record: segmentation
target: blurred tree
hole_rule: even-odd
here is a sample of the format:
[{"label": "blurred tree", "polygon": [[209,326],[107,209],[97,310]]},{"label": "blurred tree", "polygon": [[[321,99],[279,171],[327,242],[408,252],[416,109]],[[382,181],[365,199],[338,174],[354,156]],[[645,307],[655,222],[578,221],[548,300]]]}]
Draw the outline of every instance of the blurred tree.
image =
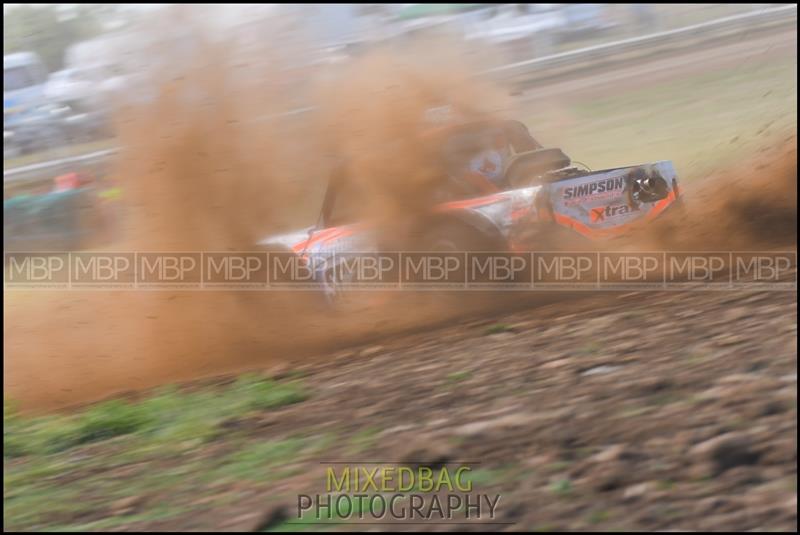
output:
[{"label": "blurred tree", "polygon": [[71,45],[97,36],[115,19],[119,6],[115,4],[77,4],[43,5],[17,4],[4,10],[4,55],[12,52],[29,51],[37,53],[51,72],[63,68],[65,51]]}]

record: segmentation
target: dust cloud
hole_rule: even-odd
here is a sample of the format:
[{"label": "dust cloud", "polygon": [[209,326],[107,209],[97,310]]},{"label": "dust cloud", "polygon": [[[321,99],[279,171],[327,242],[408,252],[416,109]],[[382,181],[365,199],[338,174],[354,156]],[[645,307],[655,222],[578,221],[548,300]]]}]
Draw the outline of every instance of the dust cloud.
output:
[{"label": "dust cloud", "polygon": [[[316,220],[329,172],[339,161],[349,160],[351,176],[367,195],[363,216],[376,218],[425,208],[427,191],[437,177],[426,109],[447,105],[463,118],[486,117],[503,106],[503,92],[472,79],[481,62],[460,55],[458,43],[440,41],[411,44],[398,53],[387,47],[350,59],[345,64],[305,67],[300,56],[278,57],[268,43],[242,43],[216,37],[196,12],[177,8],[178,19],[165,17],[142,30],[140,37],[147,44],[139,73],[119,103],[116,124],[122,150],[110,179],[123,190],[122,232],[113,251],[252,251],[257,241],[270,233],[309,226]],[[25,408],[46,409],[97,399],[123,391],[297,359],[347,343],[443,319],[442,310],[395,307],[334,318],[322,308],[321,297],[304,292],[180,291],[73,292],[14,292],[13,315],[7,318],[5,384],[8,394]],[[314,108],[310,113],[284,114],[300,105]]]},{"label": "dust cloud", "polygon": [[496,118],[509,104],[508,93],[476,77],[481,68],[481,62],[466,63],[466,57],[454,41],[430,38],[400,49],[379,48],[353,61],[318,87],[316,91],[322,141],[327,150],[348,163],[347,171],[350,178],[365,195],[365,216],[387,221],[423,211],[435,202],[434,191],[442,179],[440,148],[440,123],[477,120]]},{"label": "dust cloud", "polygon": [[686,204],[683,213],[655,221],[644,238],[635,242],[643,249],[763,251],[778,248],[796,249],[797,237],[797,153],[796,140],[765,138],[766,148],[756,155],[748,155],[737,162],[721,168],[694,187],[687,187],[683,193]]}]

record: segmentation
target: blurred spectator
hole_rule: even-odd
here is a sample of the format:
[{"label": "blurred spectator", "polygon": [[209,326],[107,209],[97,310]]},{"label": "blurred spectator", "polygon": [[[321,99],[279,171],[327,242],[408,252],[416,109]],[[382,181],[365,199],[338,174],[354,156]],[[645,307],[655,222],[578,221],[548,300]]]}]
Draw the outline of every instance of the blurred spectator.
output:
[{"label": "blurred spectator", "polygon": [[77,172],[70,172],[57,176],[54,180],[55,184],[52,191],[55,192],[62,192],[78,188],[81,184],[81,180]]}]

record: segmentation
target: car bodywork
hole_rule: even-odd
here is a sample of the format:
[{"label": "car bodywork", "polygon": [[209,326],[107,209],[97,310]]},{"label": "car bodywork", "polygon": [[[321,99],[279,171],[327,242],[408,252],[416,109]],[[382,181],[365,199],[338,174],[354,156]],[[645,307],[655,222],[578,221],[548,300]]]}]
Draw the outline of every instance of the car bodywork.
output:
[{"label": "car bodywork", "polygon": [[[484,239],[480,243],[491,244],[491,251],[524,251],[550,249],[554,243],[545,243],[538,237],[555,234],[556,230],[590,241],[611,239],[626,235],[662,214],[678,203],[680,194],[676,173],[671,162],[665,161],[593,171],[577,169],[559,149],[544,149],[531,138],[521,143],[526,150],[516,153],[506,168],[506,174],[513,176],[507,189],[488,195],[453,199],[437,204],[430,212],[415,218],[416,231],[412,234],[419,237],[443,228],[461,227]],[[367,253],[384,251],[379,229],[374,225],[364,222],[335,225],[328,225],[332,202],[328,195],[324,204],[320,225],[295,232],[265,238],[258,243],[265,249],[306,255],[339,256],[343,260],[349,252]],[[522,130],[530,138],[526,127],[515,121],[508,121],[517,133]],[[427,251],[417,243],[408,244],[411,250]],[[335,266],[336,261],[325,264]],[[528,232],[537,229],[544,232]]]}]

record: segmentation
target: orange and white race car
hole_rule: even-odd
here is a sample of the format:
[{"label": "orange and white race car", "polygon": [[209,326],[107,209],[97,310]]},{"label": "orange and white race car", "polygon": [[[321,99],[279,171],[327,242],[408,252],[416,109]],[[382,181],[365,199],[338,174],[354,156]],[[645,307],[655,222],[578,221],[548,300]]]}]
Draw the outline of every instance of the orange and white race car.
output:
[{"label": "orange and white race car", "polygon": [[[445,173],[442,200],[425,214],[415,214],[412,221],[404,223],[405,241],[389,240],[377,225],[350,219],[338,209],[342,199],[348,196],[346,166],[339,167],[330,179],[318,225],[295,232],[263,238],[258,245],[264,249],[326,259],[316,276],[322,284],[334,280],[335,267],[351,254],[376,253],[383,251],[510,251],[557,250],[561,244],[611,239],[631,233],[680,204],[678,181],[672,163],[665,161],[599,170],[574,167],[570,158],[558,148],[542,148],[520,121],[477,121],[448,128],[447,135],[441,137]],[[469,155],[453,163],[452,148],[471,144],[476,138],[487,140],[490,148],[477,150],[477,159]],[[484,178],[492,187],[481,188],[474,179],[484,167],[483,157],[490,167]],[[502,155],[493,160],[492,150]],[[508,144],[498,148],[498,139]],[[496,170],[499,161],[502,169]]]}]

